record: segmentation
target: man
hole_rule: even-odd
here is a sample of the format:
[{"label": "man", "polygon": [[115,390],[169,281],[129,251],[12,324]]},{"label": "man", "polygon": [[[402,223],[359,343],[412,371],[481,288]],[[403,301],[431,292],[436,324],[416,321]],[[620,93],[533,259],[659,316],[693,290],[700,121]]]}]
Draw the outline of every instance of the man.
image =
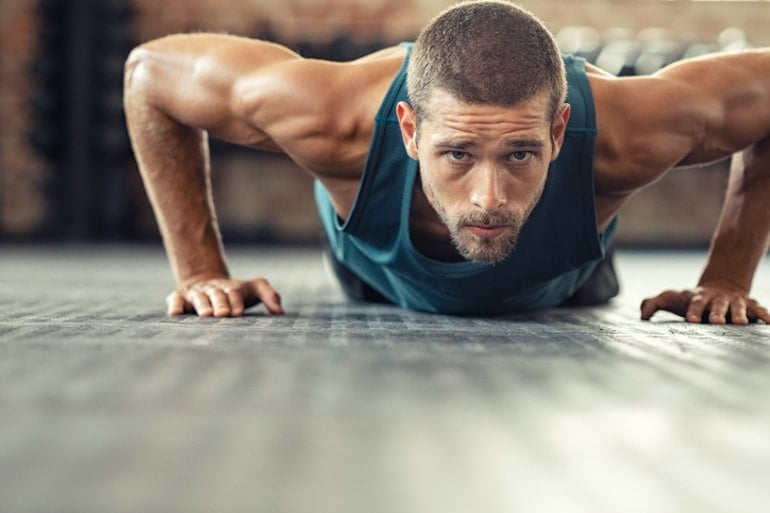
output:
[{"label": "man", "polygon": [[260,301],[272,315],[283,312],[278,294],[265,279],[239,280],[229,276],[211,196],[207,134],[238,144],[285,153],[317,179],[316,197],[335,268],[366,298],[383,299],[405,307],[445,313],[500,313],[557,306],[576,294],[608,250],[618,210],[631,195],[676,167],[702,164],[734,155],[724,207],[703,274],[694,290],[667,291],[642,303],[642,319],[649,319],[657,310],[669,310],[692,322],[747,324],[754,321],[770,322],[770,313],[748,296],[754,274],[770,240],[770,50],[718,55],[675,64],[650,77],[617,79],[577,59],[560,56],[551,35],[532,15],[505,1],[462,2],[441,13],[423,30],[414,46],[401,44],[348,63],[307,60],[276,44],[222,35],[176,35],[148,43],[133,51],[126,65],[125,108],[136,157],[158,221],[178,287],[168,298],[169,315],[194,312],[202,316],[236,316]]}]

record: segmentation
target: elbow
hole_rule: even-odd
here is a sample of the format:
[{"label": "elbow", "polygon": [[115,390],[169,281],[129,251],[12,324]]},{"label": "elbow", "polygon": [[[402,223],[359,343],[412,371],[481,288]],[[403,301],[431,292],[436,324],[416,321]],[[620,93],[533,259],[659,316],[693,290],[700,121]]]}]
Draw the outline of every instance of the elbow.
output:
[{"label": "elbow", "polygon": [[159,98],[159,85],[161,81],[154,51],[143,45],[137,47],[131,51],[124,64],[123,91],[123,99],[124,109],[127,115],[140,108],[144,108],[151,105],[156,106]]},{"label": "elbow", "polygon": [[124,92],[126,96],[136,91],[137,88],[141,86],[142,80],[140,80],[141,76],[146,69],[146,64],[147,50],[140,46],[133,49],[126,60],[124,66]]}]

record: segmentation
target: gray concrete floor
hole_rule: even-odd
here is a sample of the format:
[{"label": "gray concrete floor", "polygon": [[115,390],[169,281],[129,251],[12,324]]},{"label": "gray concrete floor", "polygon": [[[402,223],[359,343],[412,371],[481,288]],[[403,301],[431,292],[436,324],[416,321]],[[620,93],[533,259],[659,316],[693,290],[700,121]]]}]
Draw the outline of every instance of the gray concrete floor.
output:
[{"label": "gray concrete floor", "polygon": [[[770,491],[770,326],[692,326],[666,314],[647,324],[637,320],[639,300],[664,288],[689,286],[697,277],[704,254],[620,252],[618,262],[624,294],[607,308],[557,310],[500,318],[456,318],[407,312],[392,307],[348,305],[324,274],[317,251],[236,249],[231,252],[234,272],[245,275],[266,274],[283,295],[288,314],[270,318],[258,310],[241,319],[165,318],[163,300],[172,283],[160,248],[110,247],[34,248],[5,246],[0,255],[0,512],[102,512],[367,512],[753,512],[768,511]],[[770,304],[770,262],[765,262],[756,283],[756,295]]]}]

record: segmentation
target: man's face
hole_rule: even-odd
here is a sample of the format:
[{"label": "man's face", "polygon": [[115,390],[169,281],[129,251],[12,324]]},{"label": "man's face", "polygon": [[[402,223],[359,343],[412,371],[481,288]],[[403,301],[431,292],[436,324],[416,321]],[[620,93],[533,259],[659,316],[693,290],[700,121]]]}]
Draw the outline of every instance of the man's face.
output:
[{"label": "man's face", "polygon": [[506,258],[514,247],[522,227],[540,198],[546,182],[548,166],[559,152],[570,109],[565,105],[551,124],[548,118],[548,94],[543,94],[517,107],[465,104],[443,90],[435,90],[432,95],[418,134],[412,110],[406,103],[398,104],[398,114],[407,153],[419,162],[422,188],[428,201],[448,230],[458,253],[467,260],[485,263],[497,263]]}]

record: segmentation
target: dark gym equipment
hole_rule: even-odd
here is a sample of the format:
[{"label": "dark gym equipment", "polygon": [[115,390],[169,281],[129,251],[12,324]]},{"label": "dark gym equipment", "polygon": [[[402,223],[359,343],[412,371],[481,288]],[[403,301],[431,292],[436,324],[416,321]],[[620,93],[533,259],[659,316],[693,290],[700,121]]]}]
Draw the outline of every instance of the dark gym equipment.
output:
[{"label": "dark gym equipment", "polygon": [[131,156],[122,107],[122,85],[123,63],[134,44],[130,32],[132,16],[128,0],[39,0],[38,5],[40,20],[39,53],[32,70],[35,83],[32,99],[34,122],[30,139],[32,146],[47,160],[50,170],[47,235],[67,239],[103,238],[120,235],[127,213],[128,197],[125,193],[127,174],[124,169]]}]

